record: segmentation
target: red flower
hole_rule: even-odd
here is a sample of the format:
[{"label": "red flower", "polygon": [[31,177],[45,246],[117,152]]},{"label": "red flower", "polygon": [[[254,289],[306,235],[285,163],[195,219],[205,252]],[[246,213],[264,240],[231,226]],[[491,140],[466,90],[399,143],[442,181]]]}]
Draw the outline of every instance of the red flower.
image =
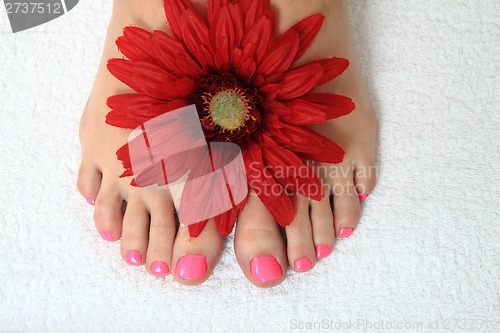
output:
[{"label": "red flower", "polygon": [[[173,37],[161,31],[149,32],[137,27],[125,27],[123,36],[117,39],[116,44],[127,59],[110,59],[107,68],[117,78],[133,89],[136,93],[115,95],[108,99],[108,106],[112,109],[106,117],[106,122],[117,127],[134,129],[150,119],[189,104],[196,104],[203,130],[208,141],[230,141],[238,144],[242,148],[249,186],[253,189],[281,226],[289,225],[294,217],[294,209],[286,191],[276,191],[275,187],[296,191],[316,201],[323,197],[320,180],[311,171],[304,174],[303,169],[310,170],[302,159],[307,159],[336,164],[343,160],[344,151],[332,141],[307,127],[348,114],[354,109],[354,103],[348,98],[334,94],[311,92],[317,87],[330,81],[342,73],[348,66],[348,60],[339,58],[322,59],[291,69],[293,63],[304,54],[321,28],[324,17],[320,14],[309,16],[276,38],[275,33],[275,17],[269,8],[269,0],[209,0],[207,23],[188,0],[164,0],[164,9]],[[225,235],[230,233],[243,203],[234,209],[214,218],[220,234]],[[126,144],[116,152],[125,169],[122,177],[133,176],[128,148]],[[198,236],[207,221],[189,226],[191,235]]]}]

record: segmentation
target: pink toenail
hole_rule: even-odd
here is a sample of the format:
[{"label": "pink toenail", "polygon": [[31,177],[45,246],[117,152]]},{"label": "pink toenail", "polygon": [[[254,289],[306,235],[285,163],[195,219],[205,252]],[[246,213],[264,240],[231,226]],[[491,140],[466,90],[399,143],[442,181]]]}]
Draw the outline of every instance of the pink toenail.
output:
[{"label": "pink toenail", "polygon": [[263,256],[254,258],[251,262],[251,272],[254,277],[258,280],[262,282],[267,282],[275,280],[280,279],[282,275],[282,271],[281,266],[276,258],[271,256]]},{"label": "pink toenail", "polygon": [[359,195],[359,199],[361,202],[365,201],[368,195],[366,194],[361,194],[363,195]]},{"label": "pink toenail", "polygon": [[328,245],[319,245],[317,246],[316,247],[316,255],[318,259],[321,259],[326,257],[330,255],[331,251],[332,251],[330,246]]},{"label": "pink toenail", "polygon": [[170,272],[169,269],[168,265],[166,263],[158,261],[154,262],[153,262],[150,267],[150,272],[154,275],[160,276],[168,274]]},{"label": "pink toenail", "polygon": [[135,251],[128,251],[125,256],[125,260],[128,264],[136,266],[142,264],[142,256],[139,252]]},{"label": "pink toenail", "polygon": [[88,204],[94,206],[95,204],[95,200],[92,198],[88,198],[86,199]]},{"label": "pink toenail", "polygon": [[101,232],[100,235],[104,240],[108,241],[112,241],[114,240],[114,236],[113,235],[111,232]]},{"label": "pink toenail", "polygon": [[206,257],[201,255],[186,255],[179,260],[176,267],[176,276],[183,279],[188,280],[194,280],[203,278],[206,276],[208,264]]},{"label": "pink toenail", "polygon": [[346,238],[350,236],[353,232],[353,228],[343,228],[339,230],[338,237],[342,238]]},{"label": "pink toenail", "polygon": [[294,270],[296,271],[303,272],[308,270],[312,267],[312,263],[310,259],[306,257],[298,259],[297,259],[294,264]]}]

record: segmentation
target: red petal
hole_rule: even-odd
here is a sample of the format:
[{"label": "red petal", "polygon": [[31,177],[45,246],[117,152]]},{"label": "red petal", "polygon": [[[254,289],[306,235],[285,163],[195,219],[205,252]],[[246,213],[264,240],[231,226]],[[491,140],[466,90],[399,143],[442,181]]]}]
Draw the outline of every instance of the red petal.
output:
[{"label": "red petal", "polygon": [[320,124],[327,120],[326,116],[325,111],[318,107],[317,104],[298,98],[300,99],[296,99],[283,102],[284,105],[286,105],[285,109],[287,112],[280,116],[280,120],[295,125]]},{"label": "red petal", "polygon": [[206,23],[196,10],[192,6],[183,12],[181,19],[182,35],[184,43],[190,52],[202,67],[208,66],[209,67],[213,67],[213,59],[212,55],[213,53],[209,39],[209,32]]},{"label": "red petal", "polygon": [[121,161],[123,166],[123,167],[126,171],[131,170],[132,166],[131,167],[131,162],[129,152],[128,144],[125,144],[117,150],[116,155],[117,155],[117,159]]},{"label": "red petal", "polygon": [[299,47],[299,36],[293,30],[289,30],[280,36],[272,45],[267,52],[259,66],[256,73],[266,77],[273,74],[281,74],[289,68]]},{"label": "red petal", "polygon": [[106,122],[110,125],[122,128],[135,129],[145,122],[155,117],[165,113],[188,105],[189,103],[184,100],[174,100],[170,102],[159,101],[146,96],[135,94],[124,94],[112,96],[108,99],[107,105],[112,109],[106,116]]},{"label": "red petal", "polygon": [[128,26],[124,28],[123,35],[116,40],[116,44],[123,55],[125,55],[128,59],[136,61],[144,61],[148,62],[157,63],[155,58],[151,40],[151,33],[143,29],[136,27]]},{"label": "red petal", "polygon": [[320,93],[312,92],[302,97],[302,99],[308,102],[312,103],[319,109],[324,110],[327,119],[332,119],[340,117],[348,114],[355,109],[355,105],[353,101],[349,98],[344,96],[328,93]]},{"label": "red petal", "polygon": [[282,123],[283,127],[273,133],[275,138],[281,144],[286,147],[295,152],[312,153],[318,153],[322,151],[322,147],[323,143],[322,141],[324,137],[318,133],[312,130],[302,126],[296,126]]},{"label": "red petal", "polygon": [[208,1],[208,22],[210,27],[214,22],[216,20],[215,16],[220,8],[227,5],[229,2],[229,0],[212,0]]},{"label": "red petal", "polygon": [[234,26],[228,6],[224,6],[215,13],[214,21],[210,28],[210,39],[212,47],[215,52],[214,60],[216,65],[219,70],[226,64],[229,63],[230,58],[230,54],[234,47],[235,43]]},{"label": "red petal", "polygon": [[314,200],[320,200],[323,196],[323,188],[321,182],[311,169],[296,155],[291,151],[280,146],[277,146],[263,150],[263,154],[266,165],[272,168],[271,172],[273,173],[274,179],[288,188],[296,190],[301,194]]},{"label": "red petal", "polygon": [[290,199],[282,187],[278,184],[276,182],[265,167],[262,158],[260,150],[254,145],[250,145],[244,157],[249,185],[255,192],[276,220],[281,226],[287,226],[294,220],[294,208]]},{"label": "red petal", "polygon": [[107,63],[107,67],[110,73],[114,76],[119,80],[137,92],[141,92],[141,85],[136,82],[132,77],[133,71],[133,66],[132,62],[127,60],[121,59],[110,59]]},{"label": "red petal", "polygon": [[204,221],[192,224],[191,223],[188,227],[190,237],[198,237],[204,229],[207,223],[208,223],[208,219]]},{"label": "red petal", "polygon": [[316,136],[322,140],[321,152],[316,152],[300,153],[301,156],[306,159],[313,160],[318,162],[333,163],[333,164],[340,163],[343,161],[345,153],[342,148],[332,141],[322,135],[311,130],[311,132],[316,133]]},{"label": "red petal", "polygon": [[250,30],[263,14],[269,11],[269,0],[242,0],[245,16],[245,29],[246,31]]},{"label": "red petal", "polygon": [[220,235],[225,237],[229,235],[233,229],[235,223],[238,216],[240,212],[244,207],[246,202],[246,198],[244,201],[228,211],[215,217],[215,223]]},{"label": "red petal", "polygon": [[189,0],[174,0],[176,1],[168,0],[164,0],[163,2],[165,14],[169,25],[173,34],[178,40],[182,41],[182,30],[180,24],[182,21],[182,14],[186,8],[194,8]]},{"label": "red petal", "polygon": [[323,76],[318,85],[322,85],[331,81],[337,77],[341,74],[347,69],[349,65],[349,60],[342,58],[334,58],[336,57],[328,59],[324,59],[311,62],[310,64],[318,64],[322,66],[323,72]]},{"label": "red petal", "polygon": [[244,54],[246,49],[252,50],[255,62],[259,63],[263,57],[267,49],[273,35],[273,31],[274,27],[271,19],[265,16],[261,16],[257,21],[251,28],[247,27],[246,33],[242,40],[242,44],[244,47],[243,52]]},{"label": "red petal", "polygon": [[309,92],[318,86],[323,76],[323,70],[321,64],[314,64],[310,63],[289,72],[285,75],[280,85],[277,97],[278,99],[283,100],[299,97]]},{"label": "red petal", "polygon": [[196,63],[186,51],[181,43],[165,33],[157,30],[152,33],[152,41],[153,49],[160,65],[169,72],[179,77],[187,76],[192,78],[199,76],[201,70],[200,66]]},{"label": "red petal", "polygon": [[314,14],[304,19],[292,27],[291,30],[295,31],[298,35],[300,39],[299,47],[293,61],[295,61],[300,58],[309,47],[320,30],[324,20],[324,16],[321,14]]}]

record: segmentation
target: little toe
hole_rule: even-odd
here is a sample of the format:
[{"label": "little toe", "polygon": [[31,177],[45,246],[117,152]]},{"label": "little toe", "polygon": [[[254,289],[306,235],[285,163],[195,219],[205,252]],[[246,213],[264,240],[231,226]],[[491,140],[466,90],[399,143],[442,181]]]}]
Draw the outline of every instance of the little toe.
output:
[{"label": "little toe", "polygon": [[246,204],[238,219],[236,227],[234,244],[236,257],[242,271],[249,281],[255,285],[264,288],[276,286],[282,282],[286,276],[286,271],[288,264],[284,239],[281,234],[279,227],[270,213],[257,196],[252,193],[249,196]]},{"label": "little toe", "polygon": [[107,241],[115,241],[120,239],[122,231],[123,214],[122,209],[123,201],[118,188],[114,185],[103,182],[95,201],[94,217],[94,221],[97,229],[102,238]]},{"label": "little toe", "polygon": [[299,194],[292,197],[295,210],[295,217],[291,224],[285,228],[287,243],[287,251],[289,264],[292,269],[297,272],[304,272],[312,269],[316,261],[315,249],[313,239],[311,222],[309,218],[309,199],[306,197]]},{"label": "little toe", "polygon": [[82,196],[83,196],[90,205],[94,206],[101,185],[101,181],[102,175],[98,168],[94,166],[89,163],[84,163],[82,162],[79,169],[77,183],[77,187]]},{"label": "little toe", "polygon": [[357,165],[355,169],[354,176],[354,180],[355,186],[361,202],[366,200],[367,196],[372,192],[376,185],[377,177],[377,170],[373,158]]},{"label": "little toe", "polygon": [[129,194],[129,199],[123,220],[123,228],[121,246],[120,252],[122,257],[127,264],[134,266],[138,266],[144,263],[146,256],[148,244],[148,236],[150,217],[145,205],[140,197],[140,193],[142,189],[134,189]]},{"label": "little toe", "polygon": [[313,238],[315,246],[316,259],[322,259],[330,255],[334,247],[336,237],[335,236],[333,217],[332,209],[330,205],[330,197],[327,191],[320,201],[310,200],[310,217],[312,228]]},{"label": "little toe", "polygon": [[206,281],[213,271],[219,259],[222,252],[223,242],[223,238],[219,233],[216,227],[214,220],[210,219],[201,234],[196,237],[189,236],[189,227],[181,226],[178,231],[175,239],[172,258],[172,271],[174,279],[182,284],[189,285],[198,285]]},{"label": "little toe", "polygon": [[334,188],[333,199],[333,206],[334,224],[337,238],[348,238],[353,232],[357,226],[361,215],[360,204],[358,194],[354,186],[353,178],[346,178],[337,182]]}]

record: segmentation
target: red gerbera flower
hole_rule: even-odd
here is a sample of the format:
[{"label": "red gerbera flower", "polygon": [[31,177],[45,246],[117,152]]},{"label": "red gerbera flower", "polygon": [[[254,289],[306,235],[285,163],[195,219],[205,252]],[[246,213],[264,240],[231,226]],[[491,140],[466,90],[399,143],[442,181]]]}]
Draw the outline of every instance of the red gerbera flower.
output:
[{"label": "red gerbera flower", "polygon": [[[286,191],[269,190],[276,186],[285,187],[315,200],[322,199],[321,183],[313,172],[301,172],[304,168],[310,171],[303,159],[332,163],[343,161],[344,151],[329,139],[310,129],[305,125],[316,124],[348,114],[355,108],[350,98],[333,94],[312,92],[317,87],[330,81],[342,73],[348,66],[348,60],[340,58],[320,59],[292,69],[293,63],[304,54],[321,28],[324,18],[321,14],[309,16],[276,38],[275,33],[275,17],[269,6],[269,0],[208,0],[208,22],[199,14],[188,0],[164,0],[164,9],[173,37],[161,31],[149,32],[137,27],[125,27],[123,35],[115,42],[126,59],[110,59],[107,68],[117,78],[133,89],[137,93],[115,95],[108,99],[108,106],[112,109],[107,116],[106,123],[118,127],[132,129],[157,116],[190,104],[196,104],[201,124],[207,141],[229,141],[239,145],[243,153],[248,183],[281,226],[289,225],[294,217],[294,209]],[[244,203],[227,212],[215,217],[217,227],[222,236],[230,233]],[[125,169],[122,177],[133,176],[128,148],[126,144],[116,152]],[[191,235],[198,236],[207,221],[189,226]],[[286,175],[278,175],[278,170],[288,170]]]}]

